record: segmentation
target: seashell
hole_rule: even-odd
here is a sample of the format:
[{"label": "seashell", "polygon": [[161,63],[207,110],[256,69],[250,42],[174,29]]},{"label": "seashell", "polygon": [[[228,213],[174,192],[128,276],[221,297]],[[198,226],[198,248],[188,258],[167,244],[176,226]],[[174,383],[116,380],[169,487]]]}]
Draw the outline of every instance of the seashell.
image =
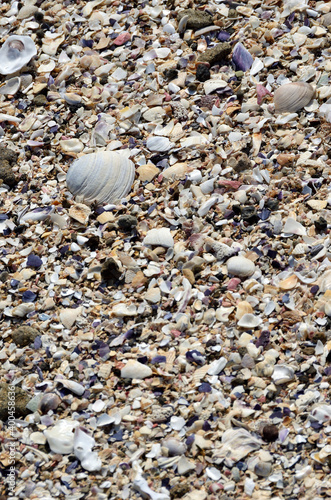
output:
[{"label": "seashell", "polygon": [[23,317],[35,310],[35,305],[32,303],[23,303],[13,308],[11,312],[12,316],[19,317]]},{"label": "seashell", "polygon": [[253,435],[244,428],[238,429],[228,429],[223,433],[220,447],[215,449],[213,456],[214,458],[214,463],[219,463],[224,460],[227,467],[232,467],[235,463],[239,461],[250,453],[260,448],[263,444],[261,440]]},{"label": "seashell", "polygon": [[57,384],[60,384],[65,388],[69,390],[75,394],[79,396],[80,396],[85,392],[85,388],[80,384],[72,380],[61,379],[57,379],[59,380],[56,380]]},{"label": "seashell", "polygon": [[184,442],[174,438],[169,438],[162,441],[162,446],[168,450],[168,456],[177,456],[185,454],[187,447]]},{"label": "seashell", "polygon": [[279,288],[284,291],[294,289],[297,284],[298,281],[297,276],[293,275],[292,275],[287,278],[279,282]]},{"label": "seashell", "polygon": [[61,323],[66,327],[64,328],[71,328],[75,322],[78,317],[79,317],[83,310],[82,306],[74,309],[72,308],[63,309],[60,313],[59,315]]},{"label": "seashell", "polygon": [[177,179],[184,178],[189,168],[187,164],[185,163],[176,163],[170,167],[166,168],[162,173],[163,178],[168,179],[174,180]]},{"label": "seashell", "polygon": [[272,379],[275,384],[275,385],[279,385],[290,382],[294,379],[294,371],[292,368],[285,365],[276,365],[272,374]]},{"label": "seashell", "polygon": [[250,69],[252,65],[254,60],[252,56],[248,50],[244,47],[242,43],[239,42],[235,45],[232,56],[232,60],[235,65],[237,71],[243,71],[245,72]]},{"label": "seashell", "polygon": [[85,470],[92,471],[96,471],[101,469],[102,463],[96,452],[92,452],[92,448],[96,445],[95,441],[93,437],[88,435],[81,427],[77,427],[75,431],[74,438],[74,453],[77,459],[80,460],[82,466]]},{"label": "seashell", "polygon": [[246,314],[253,314],[253,309],[249,302],[245,301],[242,301],[237,304],[236,317],[236,319],[239,320]]},{"label": "seashell", "polygon": [[320,423],[324,423],[330,421],[331,421],[331,405],[321,404],[320,405],[315,407],[311,412],[310,417],[311,420],[316,421]]},{"label": "seashell", "polygon": [[245,313],[238,322],[237,325],[242,328],[252,329],[257,327],[262,323],[262,319],[250,313]]},{"label": "seashell", "polygon": [[39,207],[28,212],[27,213],[25,209],[18,217],[18,222],[20,223],[30,221],[42,221],[44,220],[54,212],[56,206],[52,205],[51,206],[43,207]]},{"label": "seashell", "polygon": [[174,247],[174,241],[169,228],[155,228],[148,231],[143,241],[143,245],[148,245],[161,246],[167,248]]},{"label": "seashell", "polygon": [[9,79],[5,83],[1,85],[0,90],[0,94],[5,95],[14,95],[17,93],[21,86],[21,78],[17,76]]},{"label": "seashell", "polygon": [[296,256],[300,255],[304,255],[304,254],[308,253],[309,249],[309,246],[306,244],[302,243],[298,243],[293,250],[292,255],[296,255]]},{"label": "seashell", "polygon": [[169,500],[170,497],[169,497],[168,493],[158,493],[152,490],[149,486],[147,480],[143,477],[141,473],[143,471],[139,470],[138,470],[134,480],[133,481],[133,488],[140,493],[143,498],[147,498],[151,500]]},{"label": "seashell", "polygon": [[227,87],[227,82],[219,78],[215,79],[211,79],[204,82],[204,90],[206,95],[208,95],[214,92],[219,89]]},{"label": "seashell", "polygon": [[79,427],[79,422],[75,421],[64,420],[60,420],[56,425],[51,428],[44,431],[44,435],[45,435],[51,450],[53,453],[66,454],[71,454],[74,450],[74,433],[72,432],[78,425]]},{"label": "seashell", "polygon": [[146,365],[135,360],[129,360],[125,366],[121,369],[121,378],[138,379],[143,379],[152,375],[152,370]]},{"label": "seashell", "polygon": [[39,404],[39,410],[40,410],[42,414],[44,414],[48,413],[48,411],[57,409],[61,402],[60,398],[55,394],[53,393],[47,393],[42,396],[42,397]]},{"label": "seashell", "polygon": [[86,203],[90,203],[94,202],[111,204],[116,203],[128,195],[134,180],[135,172],[134,163],[119,153],[111,151],[102,151],[95,153],[87,154],[74,161],[70,167],[67,174],[67,183],[68,189],[75,195],[81,195]]},{"label": "seashell", "polygon": [[161,298],[161,293],[159,288],[158,287],[154,287],[149,289],[148,289],[144,296],[144,299],[151,303],[155,304],[160,302]]},{"label": "seashell", "polygon": [[317,275],[315,271],[311,270],[312,271],[306,270],[301,271],[303,272],[295,272],[295,274],[299,279],[302,283],[309,284],[313,283],[316,281],[317,277]]},{"label": "seashell", "polygon": [[155,137],[149,137],[146,142],[146,147],[151,151],[165,152],[169,150],[173,147],[173,143],[171,143],[169,139],[165,137],[157,137],[153,136]]},{"label": "seashell", "polygon": [[250,260],[244,257],[240,256],[236,256],[230,258],[227,262],[227,269],[229,274],[243,278],[249,277],[254,274],[255,270],[255,264]]},{"label": "seashell", "polygon": [[78,153],[84,150],[84,144],[78,139],[65,139],[67,140],[62,140],[61,139],[60,144],[62,151],[63,151],[67,153]]},{"label": "seashell", "polygon": [[0,73],[4,75],[12,74],[18,71],[28,64],[31,59],[38,53],[34,41],[28,36],[23,36],[11,35],[7,39],[0,50],[0,61],[1,59]]},{"label": "seashell", "polygon": [[134,304],[128,305],[127,305],[123,303],[117,303],[112,309],[112,313],[117,317],[135,316],[138,314],[136,306]]},{"label": "seashell", "polygon": [[304,236],[307,234],[304,226],[293,218],[292,217],[288,217],[285,224],[283,228],[283,233],[289,234],[293,234],[297,235]]},{"label": "seashell", "polygon": [[91,213],[91,211],[89,207],[83,204],[79,203],[76,204],[70,207],[69,212],[70,217],[79,222],[82,224],[86,225],[88,222],[89,217]]},{"label": "seashell", "polygon": [[274,94],[274,99],[275,111],[280,113],[287,112],[295,112],[303,108],[308,105],[313,98],[315,94],[315,89],[309,84],[305,82],[295,82],[283,85],[276,90]]}]

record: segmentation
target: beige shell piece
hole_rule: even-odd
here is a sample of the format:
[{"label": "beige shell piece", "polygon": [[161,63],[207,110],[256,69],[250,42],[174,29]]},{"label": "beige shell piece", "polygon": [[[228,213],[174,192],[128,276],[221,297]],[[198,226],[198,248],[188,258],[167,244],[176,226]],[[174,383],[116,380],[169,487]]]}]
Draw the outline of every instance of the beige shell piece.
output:
[{"label": "beige shell piece", "polygon": [[250,313],[251,314],[254,312],[252,306],[246,301],[242,301],[237,304],[236,317],[236,319],[239,320],[246,314]]},{"label": "beige shell piece", "polygon": [[298,281],[297,277],[294,275],[292,275],[287,278],[279,282],[279,288],[284,291],[293,289],[297,285]]},{"label": "beige shell piece", "polygon": [[303,108],[308,105],[313,98],[315,94],[315,89],[309,84],[305,82],[295,82],[283,85],[276,90],[274,94],[274,101],[275,111],[279,113],[290,112],[295,112]]}]

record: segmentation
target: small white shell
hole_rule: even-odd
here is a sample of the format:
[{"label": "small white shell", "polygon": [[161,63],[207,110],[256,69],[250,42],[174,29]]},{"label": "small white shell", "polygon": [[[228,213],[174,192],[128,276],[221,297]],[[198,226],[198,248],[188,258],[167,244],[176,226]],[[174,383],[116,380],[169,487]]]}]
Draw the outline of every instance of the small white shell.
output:
[{"label": "small white shell", "polygon": [[143,241],[143,245],[148,245],[161,246],[167,248],[174,247],[174,241],[169,228],[155,228],[148,231]]},{"label": "small white shell", "polygon": [[227,86],[227,82],[224,81],[224,80],[217,78],[219,79],[211,79],[204,82],[204,90],[206,95],[208,95],[221,88],[225,88]]},{"label": "small white shell", "polygon": [[31,59],[38,53],[34,41],[28,36],[22,36],[12,35],[14,36],[9,36],[3,45],[0,50],[0,61],[1,59],[0,73],[4,75],[12,74],[18,71],[28,64]]},{"label": "small white shell", "polygon": [[149,137],[146,143],[146,147],[151,151],[165,152],[171,149],[173,145],[168,138],[164,137]]},{"label": "small white shell", "polygon": [[108,203],[110,204],[118,202],[128,194],[133,184],[135,173],[134,163],[119,153],[110,151],[96,152],[98,153],[87,154],[74,161],[70,167],[67,174],[67,185],[69,190],[76,196],[78,195],[84,198],[85,203],[91,203],[95,201],[99,203]]},{"label": "small white shell", "polygon": [[285,112],[295,112],[303,108],[308,105],[313,98],[315,94],[315,89],[309,84],[305,82],[296,82],[292,83],[283,85],[276,90],[274,94],[274,103],[276,112],[282,113]]},{"label": "small white shell", "polygon": [[244,257],[240,256],[232,257],[227,261],[227,267],[228,273],[238,277],[243,278],[251,276],[255,271],[255,264],[250,260]]},{"label": "small white shell", "polygon": [[289,234],[294,234],[303,236],[307,234],[304,226],[293,218],[292,217],[288,217],[284,226],[283,231],[284,233]]},{"label": "small white shell", "polygon": [[92,452],[92,448],[95,446],[95,442],[94,438],[86,433],[79,427],[75,430],[74,441],[74,453],[76,457],[80,460],[82,466],[85,470],[92,471],[96,471],[101,469],[102,463],[96,452]]},{"label": "small white shell", "polygon": [[15,95],[19,89],[21,85],[21,78],[19,77],[13,77],[6,81],[0,88],[0,94],[5,95]]},{"label": "small white shell", "polygon": [[170,456],[174,456],[183,455],[186,451],[187,447],[184,442],[174,438],[167,438],[169,439],[165,439],[162,443],[162,446],[168,450],[169,457]]},{"label": "small white shell", "polygon": [[77,395],[80,396],[85,392],[85,388],[80,384],[72,380],[60,379],[56,381],[58,382],[57,383],[62,385],[64,387],[72,392]]},{"label": "small white shell", "polygon": [[51,428],[44,431],[44,435],[45,435],[51,450],[54,453],[65,454],[69,454],[73,452],[74,448],[74,433],[72,432],[75,427],[79,426],[79,422],[76,421],[60,420],[55,426]]},{"label": "small white shell", "polygon": [[238,326],[242,328],[246,328],[250,329],[258,327],[262,322],[261,318],[258,317],[251,313],[245,313],[238,322]]},{"label": "small white shell", "polygon": [[273,372],[272,377],[273,382],[277,385],[283,384],[292,381],[294,378],[294,371],[292,368],[285,365],[276,365]]}]

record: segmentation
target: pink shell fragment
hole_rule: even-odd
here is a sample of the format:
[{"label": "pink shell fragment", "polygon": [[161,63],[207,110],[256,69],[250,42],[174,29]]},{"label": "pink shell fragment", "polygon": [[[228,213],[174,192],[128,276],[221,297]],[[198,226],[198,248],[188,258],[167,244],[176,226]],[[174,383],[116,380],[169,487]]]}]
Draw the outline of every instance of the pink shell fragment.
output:
[{"label": "pink shell fragment", "polygon": [[124,44],[131,39],[131,35],[127,32],[123,32],[125,33],[121,33],[113,42],[115,45],[120,46]]},{"label": "pink shell fragment", "polygon": [[225,179],[223,179],[218,182],[219,186],[228,187],[234,190],[240,189],[239,188],[242,184],[242,182],[238,181],[233,181]]},{"label": "pink shell fragment", "polygon": [[266,89],[267,88],[260,84],[258,84],[256,85],[257,99],[257,104],[260,105],[262,104],[263,100],[263,98],[267,95],[272,95],[271,92]]},{"label": "pink shell fragment", "polygon": [[236,289],[237,287],[241,282],[242,281],[238,278],[231,278],[227,285],[227,289],[232,291]]}]

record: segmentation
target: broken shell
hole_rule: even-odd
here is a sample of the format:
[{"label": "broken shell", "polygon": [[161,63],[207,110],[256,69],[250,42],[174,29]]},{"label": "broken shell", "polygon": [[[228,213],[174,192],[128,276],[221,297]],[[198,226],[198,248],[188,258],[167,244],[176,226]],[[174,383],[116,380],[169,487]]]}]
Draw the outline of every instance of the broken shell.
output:
[{"label": "broken shell", "polygon": [[151,151],[165,152],[169,150],[173,147],[173,145],[168,138],[164,137],[149,137],[146,143],[146,147]]},{"label": "broken shell", "polygon": [[238,322],[238,326],[242,328],[245,328],[250,329],[258,327],[262,322],[261,318],[254,316],[256,315],[249,313],[245,313],[242,317]]},{"label": "broken shell", "polygon": [[87,154],[74,161],[70,167],[67,174],[67,185],[69,190],[76,196],[81,196],[87,204],[95,201],[99,203],[108,203],[110,204],[118,202],[128,194],[133,184],[135,173],[134,163],[119,153],[108,151],[102,151],[95,153]]},{"label": "broken shell", "polygon": [[255,264],[250,260],[244,257],[240,256],[232,257],[227,261],[227,267],[228,273],[241,278],[245,278],[251,276],[255,271]]},{"label": "broken shell", "polygon": [[4,75],[13,74],[21,69],[38,53],[34,41],[28,36],[22,36],[12,35],[14,36],[9,36],[3,45],[0,50],[0,61],[1,59],[0,73]]},{"label": "broken shell", "polygon": [[163,246],[161,247],[169,248],[174,246],[174,241],[169,228],[154,228],[147,232],[142,244],[146,245]]},{"label": "broken shell", "polygon": [[288,217],[285,224],[283,229],[283,233],[288,234],[293,234],[297,235],[304,236],[307,234],[304,226],[293,218],[292,217]]},{"label": "broken shell", "polygon": [[305,82],[296,82],[292,83],[283,85],[276,90],[274,94],[274,103],[276,112],[282,113],[285,112],[295,112],[303,108],[308,105],[313,98],[315,94],[315,89],[309,84]]},{"label": "broken shell", "polygon": [[183,455],[186,451],[187,447],[184,442],[181,442],[180,440],[173,438],[168,438],[162,442],[162,446],[166,448],[168,451],[168,455],[170,456],[174,456]]},{"label": "broken shell", "polygon": [[58,381],[57,379],[57,383],[62,385],[65,388],[69,390],[75,394],[79,396],[80,396],[85,392],[85,388],[80,384],[72,380],[59,379]]},{"label": "broken shell", "polygon": [[21,78],[19,77],[13,77],[8,80],[3,84],[1,85],[0,90],[0,94],[5,95],[13,95],[17,93],[20,88],[21,84]]},{"label": "broken shell", "polygon": [[227,467],[232,467],[235,462],[237,462],[253,451],[259,449],[262,445],[262,441],[244,429],[240,429],[228,429],[222,434],[221,446],[215,449],[214,454],[214,463],[219,463],[224,460]]},{"label": "broken shell", "polygon": [[85,470],[92,471],[100,470],[102,465],[101,461],[96,452],[92,452],[92,449],[95,445],[95,441],[93,437],[84,432],[82,428],[78,427],[75,431],[74,438],[74,453],[76,457],[80,460],[82,466]]},{"label": "broken shell", "polygon": [[253,309],[249,302],[245,301],[242,301],[237,304],[236,319],[239,320],[245,315],[248,314],[253,314]]},{"label": "broken shell", "polygon": [[44,414],[48,413],[48,411],[57,409],[61,402],[60,398],[55,394],[53,393],[48,393],[44,394],[39,404],[39,410],[40,410],[42,414]]},{"label": "broken shell", "polygon": [[74,448],[74,433],[72,432],[78,425],[79,427],[79,422],[76,421],[60,420],[55,426],[51,428],[44,431],[44,435],[45,435],[51,450],[54,453],[65,454],[69,454],[73,452]]},{"label": "broken shell", "polygon": [[287,383],[293,380],[294,378],[294,371],[292,368],[285,365],[276,365],[273,372],[272,377],[273,382],[277,385]]}]

